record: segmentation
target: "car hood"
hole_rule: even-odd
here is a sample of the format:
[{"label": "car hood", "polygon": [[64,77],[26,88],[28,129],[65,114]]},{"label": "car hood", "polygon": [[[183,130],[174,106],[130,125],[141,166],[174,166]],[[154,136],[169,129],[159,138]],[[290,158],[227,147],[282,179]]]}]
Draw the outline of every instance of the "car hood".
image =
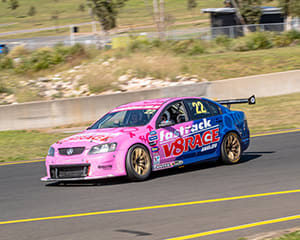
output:
[{"label": "car hood", "polygon": [[57,148],[72,147],[83,146],[88,147],[100,144],[112,142],[118,142],[122,141],[123,138],[126,139],[127,135],[132,133],[130,132],[135,132],[140,131],[138,127],[133,128],[129,127],[125,128],[117,128],[99,129],[87,130],[63,139],[54,144],[53,146]]}]

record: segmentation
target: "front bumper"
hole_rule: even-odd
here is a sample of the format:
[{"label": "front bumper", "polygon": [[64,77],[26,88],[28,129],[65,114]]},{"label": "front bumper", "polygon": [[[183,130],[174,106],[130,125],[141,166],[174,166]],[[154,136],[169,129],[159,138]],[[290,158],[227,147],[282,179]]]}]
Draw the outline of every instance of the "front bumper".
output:
[{"label": "front bumper", "polygon": [[125,162],[125,157],[126,151],[118,151],[114,152],[110,152],[101,154],[91,155],[89,156],[85,155],[70,157],[46,157],[46,165],[47,175],[40,180],[46,182],[55,181],[68,181],[89,180],[107,178],[126,175]]},{"label": "front bumper", "polygon": [[116,177],[115,175],[109,174],[110,175],[103,176],[99,176],[91,177],[93,176],[89,177],[90,176],[86,177],[70,178],[60,178],[62,179],[56,178],[49,178],[46,176],[42,178],[41,177],[41,181],[45,182],[49,182],[64,181],[73,181],[90,180],[102,179],[107,178]]}]

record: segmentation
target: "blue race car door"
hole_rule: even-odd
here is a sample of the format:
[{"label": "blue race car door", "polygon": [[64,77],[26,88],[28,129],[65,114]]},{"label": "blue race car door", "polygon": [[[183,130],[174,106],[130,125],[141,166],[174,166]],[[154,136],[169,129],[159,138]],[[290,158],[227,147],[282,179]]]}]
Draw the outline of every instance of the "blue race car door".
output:
[{"label": "blue race car door", "polygon": [[[192,121],[192,127],[190,131],[191,140],[192,144],[190,144],[189,148],[195,147],[195,155],[198,161],[214,158],[219,156],[220,147],[222,138],[223,118],[220,108],[215,103],[199,98],[193,98],[189,99],[185,99],[184,102],[190,118]],[[195,145],[197,139],[197,147]],[[190,162],[193,162],[192,158]]]}]

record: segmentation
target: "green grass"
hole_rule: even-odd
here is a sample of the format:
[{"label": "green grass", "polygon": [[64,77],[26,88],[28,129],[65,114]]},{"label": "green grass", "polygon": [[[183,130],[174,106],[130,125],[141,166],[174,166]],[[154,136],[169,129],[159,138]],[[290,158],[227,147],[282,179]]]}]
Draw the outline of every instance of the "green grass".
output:
[{"label": "green grass", "polygon": [[[239,107],[232,108],[244,111],[247,115],[249,127],[252,134],[260,132],[283,129],[300,128],[300,93],[274,97],[258,98],[256,105],[239,105]],[[0,162],[9,161],[15,161],[26,160],[44,157],[46,156],[49,146],[60,139],[72,134],[49,133],[45,133],[37,131],[4,131],[0,133]],[[293,240],[297,240],[299,238],[290,238]],[[283,238],[281,240],[285,240],[289,238]],[[55,128],[56,132],[59,128]]]},{"label": "green grass", "polygon": [[0,162],[10,161],[14,161],[29,160],[44,157],[46,157],[49,146],[60,139],[69,135],[65,134],[53,134],[43,133],[36,131],[4,131],[0,133],[0,143],[1,147],[0,152]]},{"label": "green grass", "polygon": [[242,52],[232,52],[186,57],[181,60],[185,63],[191,74],[196,74],[209,80],[225,79],[229,78],[270,73],[293,70],[300,69],[300,46],[294,46],[296,47],[279,48]]},{"label": "green grass", "polygon": [[291,233],[287,234],[286,234],[278,238],[271,239],[274,240],[300,240],[300,232],[298,231],[294,232]]}]

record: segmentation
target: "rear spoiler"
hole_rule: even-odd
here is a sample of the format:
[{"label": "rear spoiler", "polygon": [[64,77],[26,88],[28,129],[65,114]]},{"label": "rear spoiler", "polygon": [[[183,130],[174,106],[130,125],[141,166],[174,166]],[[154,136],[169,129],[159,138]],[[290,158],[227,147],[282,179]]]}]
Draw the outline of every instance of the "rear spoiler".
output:
[{"label": "rear spoiler", "polygon": [[251,105],[256,103],[256,100],[255,95],[253,95],[247,99],[237,99],[223,100],[215,101],[218,102],[219,104],[226,105],[230,109],[231,104],[238,104],[247,103]]}]

